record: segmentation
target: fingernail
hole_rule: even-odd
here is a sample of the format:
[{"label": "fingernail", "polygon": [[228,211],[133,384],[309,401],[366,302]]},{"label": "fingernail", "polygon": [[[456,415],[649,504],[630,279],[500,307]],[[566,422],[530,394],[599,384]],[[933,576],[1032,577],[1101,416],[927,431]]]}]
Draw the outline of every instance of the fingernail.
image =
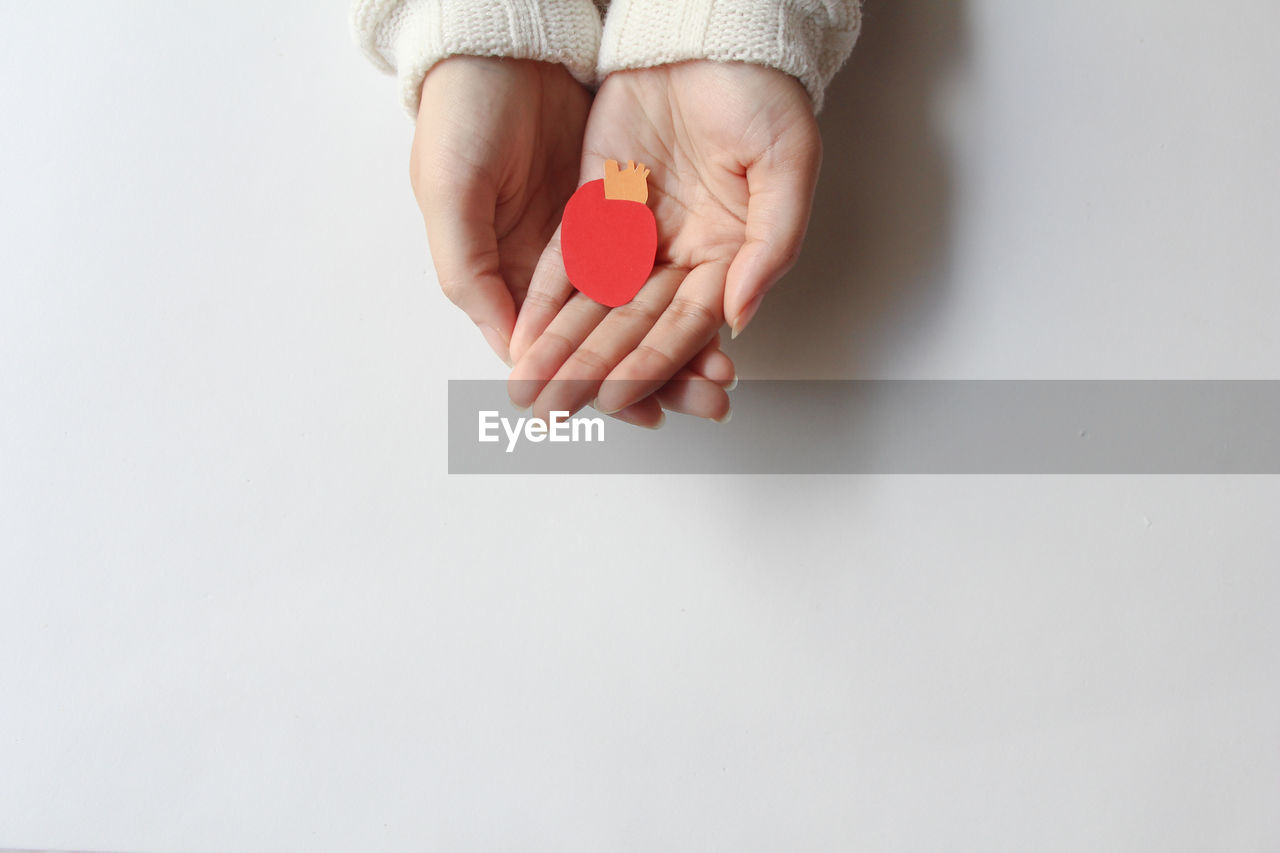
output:
[{"label": "fingernail", "polygon": [[479,328],[486,341],[493,350],[508,367],[512,366],[509,353],[509,343],[497,329],[491,326],[484,324],[479,324]]},{"label": "fingernail", "polygon": [[725,391],[731,391],[737,387],[739,380],[736,372],[731,382],[726,386]]},{"label": "fingernail", "polygon": [[656,424],[649,428],[655,430],[660,429],[664,426],[666,419],[666,415],[665,411],[660,413],[660,417]]},{"label": "fingernail", "polygon": [[731,340],[736,338],[745,328],[755,315],[764,297],[764,294],[760,294],[747,303],[738,316],[731,328]]},{"label": "fingernail", "polygon": [[524,412],[530,409],[536,400],[541,386],[531,380],[517,380],[509,377],[507,383],[508,396],[513,406],[519,411]]},{"label": "fingernail", "polygon": [[720,418],[716,421],[721,424],[726,424],[730,422],[732,418],[732,407]]}]

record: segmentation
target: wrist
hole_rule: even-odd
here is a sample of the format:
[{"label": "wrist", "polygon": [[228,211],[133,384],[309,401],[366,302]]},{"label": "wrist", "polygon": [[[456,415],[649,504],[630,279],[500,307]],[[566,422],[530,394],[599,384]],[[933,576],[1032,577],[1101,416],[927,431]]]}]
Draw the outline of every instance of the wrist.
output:
[{"label": "wrist", "polygon": [[599,15],[592,0],[542,0],[538,3],[497,2],[462,4],[440,0],[369,0],[356,6],[352,21],[358,39],[365,52],[381,67],[395,70],[400,81],[401,102],[410,115],[417,115],[424,77],[437,63],[451,56],[499,57],[536,60],[562,65],[580,84],[593,85],[601,26]]}]

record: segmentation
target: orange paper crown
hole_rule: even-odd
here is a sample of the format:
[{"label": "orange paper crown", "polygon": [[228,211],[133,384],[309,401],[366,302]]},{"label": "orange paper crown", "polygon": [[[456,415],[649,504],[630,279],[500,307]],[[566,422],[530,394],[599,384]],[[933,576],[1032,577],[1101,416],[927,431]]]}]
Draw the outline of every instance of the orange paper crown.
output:
[{"label": "orange paper crown", "polygon": [[618,199],[635,201],[643,204],[647,203],[648,194],[646,178],[651,172],[642,164],[637,165],[634,161],[628,161],[627,169],[621,169],[617,160],[606,160],[604,172],[604,195],[606,199]]}]

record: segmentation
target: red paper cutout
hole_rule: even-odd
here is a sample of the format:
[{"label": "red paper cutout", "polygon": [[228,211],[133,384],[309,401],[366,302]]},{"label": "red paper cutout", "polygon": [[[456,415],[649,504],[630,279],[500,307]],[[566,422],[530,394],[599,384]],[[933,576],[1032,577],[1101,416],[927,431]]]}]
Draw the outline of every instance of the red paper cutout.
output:
[{"label": "red paper cutout", "polygon": [[561,247],[566,273],[574,287],[592,299],[608,307],[617,307],[630,301],[646,282],[654,266],[657,244],[656,221],[647,206],[647,168],[629,161],[627,169],[621,169],[615,160],[605,162],[605,179],[587,182],[575,192],[566,205],[561,228]]}]

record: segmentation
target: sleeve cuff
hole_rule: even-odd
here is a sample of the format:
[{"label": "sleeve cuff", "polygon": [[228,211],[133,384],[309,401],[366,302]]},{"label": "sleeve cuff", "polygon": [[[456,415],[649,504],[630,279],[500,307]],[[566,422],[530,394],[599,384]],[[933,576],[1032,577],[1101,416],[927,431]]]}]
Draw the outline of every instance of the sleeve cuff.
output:
[{"label": "sleeve cuff", "polygon": [[459,3],[446,0],[357,0],[352,10],[352,27],[358,44],[375,65],[399,77],[401,102],[411,116],[417,114],[423,77],[436,62],[453,55],[491,56],[538,60],[561,64],[583,85],[593,86],[601,31],[600,15],[592,0],[506,0],[482,3]]},{"label": "sleeve cuff", "polygon": [[816,111],[821,109],[824,89],[851,52],[861,27],[861,11],[857,0],[682,0],[612,0],[604,27],[597,66],[598,80],[615,71],[649,67],[690,60],[737,61],[769,66],[795,77],[806,87]]}]

